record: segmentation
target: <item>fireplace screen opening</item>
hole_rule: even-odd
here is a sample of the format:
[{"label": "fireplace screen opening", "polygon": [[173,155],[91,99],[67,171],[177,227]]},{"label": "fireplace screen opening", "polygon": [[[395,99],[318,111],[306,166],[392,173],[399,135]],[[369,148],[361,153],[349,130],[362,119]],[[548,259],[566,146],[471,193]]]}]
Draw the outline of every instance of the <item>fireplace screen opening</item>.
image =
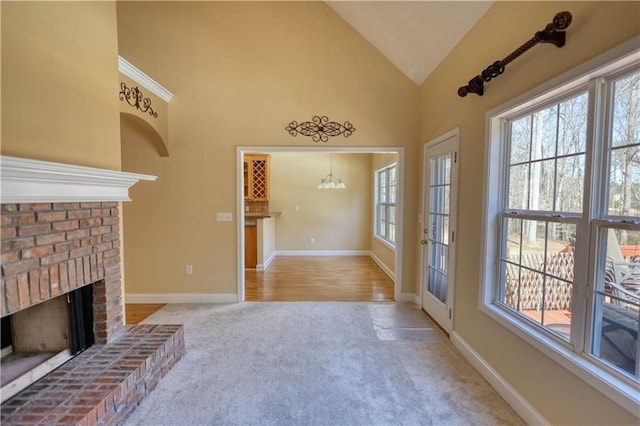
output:
[{"label": "fireplace screen opening", "polygon": [[0,374],[3,402],[73,357],[93,345],[95,341],[93,326],[93,285],[87,285],[71,292],[2,318],[2,354]]}]

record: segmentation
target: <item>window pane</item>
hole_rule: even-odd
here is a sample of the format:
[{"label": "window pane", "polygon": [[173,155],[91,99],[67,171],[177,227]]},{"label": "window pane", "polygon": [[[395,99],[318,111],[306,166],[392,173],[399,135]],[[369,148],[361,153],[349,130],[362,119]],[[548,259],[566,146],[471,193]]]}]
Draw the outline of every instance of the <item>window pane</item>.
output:
[{"label": "window pane", "polygon": [[553,207],[553,197],[555,185],[555,160],[548,160],[531,163],[530,174],[529,205],[528,209],[535,210],[551,211]]},{"label": "window pane", "polygon": [[508,218],[506,222],[507,236],[505,258],[501,261],[504,284],[501,293],[503,302],[535,322],[546,327],[551,331],[567,341],[570,339],[571,317],[571,305],[573,289],[576,226],[572,224],[514,219]]},{"label": "window pane", "polygon": [[609,177],[609,187],[608,214],[616,215],[633,216],[638,217],[640,208],[640,145],[618,148],[611,151],[611,161]]},{"label": "window pane", "polygon": [[509,174],[509,197],[507,207],[511,209],[528,209],[529,191],[529,163],[510,167]]},{"label": "window pane", "polygon": [[530,157],[531,117],[529,116],[511,122],[511,131],[510,164],[514,164],[528,161]]},{"label": "window pane", "polygon": [[579,213],[583,211],[584,174],[585,172],[585,155],[582,154],[558,159],[556,166],[556,188],[555,211],[562,212],[572,212]]},{"label": "window pane", "polygon": [[506,222],[507,224],[506,230],[507,234],[506,239],[506,248],[505,259],[520,265],[522,230],[522,220],[509,218]]},{"label": "window pane", "polygon": [[636,144],[640,143],[640,73],[635,73],[613,83],[613,111],[612,134],[612,145],[615,147]]},{"label": "window pane", "polygon": [[638,357],[640,349],[637,343],[640,316],[640,230],[626,230],[603,228],[601,232],[601,245],[606,248],[606,255],[598,260],[600,273],[595,293],[592,353],[621,370],[638,378]]},{"label": "window pane", "polygon": [[431,175],[430,178],[430,185],[438,185],[442,184],[442,171],[441,162],[439,157],[431,159],[430,164]]},{"label": "window pane", "polygon": [[429,208],[429,213],[437,213],[443,211],[444,197],[444,187],[439,186],[439,187],[430,187],[431,196]]},{"label": "window pane", "polygon": [[541,128],[538,130],[541,131],[541,150],[542,158],[551,158],[556,156],[558,113],[557,115],[558,106],[554,106],[540,112]]},{"label": "window pane", "polygon": [[559,106],[559,126],[558,155],[566,155],[586,152],[587,107],[588,95],[585,93],[563,102]]},{"label": "window pane", "polygon": [[387,206],[387,217],[386,215],[387,222],[391,223],[395,223],[396,222],[395,218],[396,212],[396,207],[394,206]]}]

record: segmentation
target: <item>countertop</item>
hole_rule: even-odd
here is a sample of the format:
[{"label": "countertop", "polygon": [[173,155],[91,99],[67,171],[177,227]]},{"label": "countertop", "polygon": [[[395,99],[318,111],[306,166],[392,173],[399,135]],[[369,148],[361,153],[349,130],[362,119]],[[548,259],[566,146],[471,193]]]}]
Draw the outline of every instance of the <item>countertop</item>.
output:
[{"label": "countertop", "polygon": [[280,213],[282,212],[271,211],[267,213],[250,213],[248,212],[244,214],[245,218],[258,219],[262,219],[272,217],[276,217],[282,214]]}]

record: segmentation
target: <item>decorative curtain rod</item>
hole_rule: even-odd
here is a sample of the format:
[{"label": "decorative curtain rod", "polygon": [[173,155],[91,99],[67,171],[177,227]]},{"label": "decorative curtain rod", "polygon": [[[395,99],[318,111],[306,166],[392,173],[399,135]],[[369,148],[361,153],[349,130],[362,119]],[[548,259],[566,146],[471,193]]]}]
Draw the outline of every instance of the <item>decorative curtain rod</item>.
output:
[{"label": "decorative curtain rod", "polygon": [[485,69],[481,74],[476,76],[469,81],[468,85],[459,88],[457,93],[460,97],[464,97],[469,93],[474,93],[482,97],[484,91],[484,82],[488,82],[492,79],[502,74],[505,70],[506,65],[513,61],[531,48],[539,43],[550,43],[561,49],[565,44],[565,34],[564,30],[571,24],[572,16],[570,12],[563,11],[556,14],[553,19],[553,22],[548,24],[543,30],[536,32],[533,37],[506,57],[500,61],[496,61]]}]

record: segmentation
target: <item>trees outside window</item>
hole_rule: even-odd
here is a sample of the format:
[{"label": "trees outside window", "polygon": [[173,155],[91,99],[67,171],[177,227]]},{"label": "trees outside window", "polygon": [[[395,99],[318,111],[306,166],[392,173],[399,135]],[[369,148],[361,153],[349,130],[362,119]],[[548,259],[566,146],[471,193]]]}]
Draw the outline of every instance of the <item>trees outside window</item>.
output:
[{"label": "trees outside window", "polygon": [[490,134],[486,190],[487,197],[483,294],[486,312],[518,331],[535,337],[532,342],[548,342],[543,346],[577,359],[586,360],[605,376],[612,375],[623,383],[638,385],[640,381],[640,346],[638,340],[640,317],[640,63],[627,57],[561,85],[546,89],[543,94],[491,112],[489,120]]}]

